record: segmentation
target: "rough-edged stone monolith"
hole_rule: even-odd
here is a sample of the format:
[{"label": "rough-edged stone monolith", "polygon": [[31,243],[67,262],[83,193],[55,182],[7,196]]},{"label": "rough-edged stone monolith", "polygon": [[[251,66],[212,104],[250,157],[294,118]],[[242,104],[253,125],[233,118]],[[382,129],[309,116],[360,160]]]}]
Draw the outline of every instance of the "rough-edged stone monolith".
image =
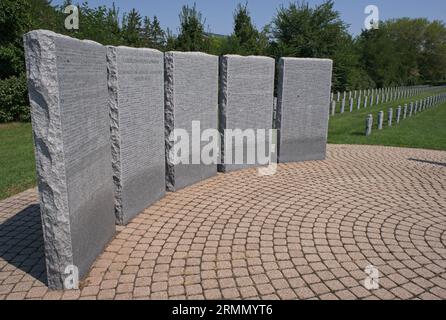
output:
[{"label": "rough-edged stone monolith", "polygon": [[138,49],[123,47],[108,47],[107,52],[109,95],[109,103],[111,114],[111,134],[113,175],[115,187],[115,213],[118,224],[126,224],[139,213],[165,195],[165,159],[164,126],[164,55],[160,51],[149,49]]},{"label": "rough-edged stone monolith", "polygon": [[278,94],[281,124],[279,125],[280,147],[279,156],[280,162],[290,162],[325,159],[328,127],[327,109],[329,105],[332,69],[332,61],[325,59],[308,59],[282,58],[280,62]]},{"label": "rough-edged stone monolith", "polygon": [[[218,130],[218,57],[198,52],[166,52],[165,57],[165,128],[166,148],[166,186],[168,191],[175,191],[211,177],[217,174],[217,163],[213,164],[203,163],[201,155],[201,151],[208,145],[210,141],[200,141],[200,134],[208,129]],[[174,129],[181,129],[188,133],[190,140],[188,161],[177,161],[172,155],[175,150],[174,145],[180,141],[174,141],[180,134]],[[201,125],[195,137],[192,131],[193,123]],[[272,109],[272,98],[271,100],[271,111]]]},{"label": "rough-edged stone monolith", "polygon": [[48,286],[52,289],[63,289],[66,277],[75,275],[77,269],[81,278],[85,276],[93,263],[115,233],[115,223],[112,174],[107,79],[106,48],[91,41],[81,41],[47,31],[37,30],[24,35],[29,94],[30,99],[41,210]]},{"label": "rough-edged stone monolith", "polygon": [[[264,159],[269,151],[269,132],[273,127],[272,104],[274,93],[274,84],[275,62],[271,57],[226,55],[220,58],[220,73],[219,122],[221,137],[221,163],[218,171],[227,172],[256,166],[267,165],[258,156],[260,151],[264,150]],[[255,139],[249,139],[242,134],[237,134],[237,131],[233,131],[238,137],[230,135],[230,130],[251,130],[257,133],[258,129],[265,130],[265,135],[257,134]],[[281,117],[280,102],[278,98],[277,114],[276,118]],[[326,118],[329,111],[325,108]]]}]

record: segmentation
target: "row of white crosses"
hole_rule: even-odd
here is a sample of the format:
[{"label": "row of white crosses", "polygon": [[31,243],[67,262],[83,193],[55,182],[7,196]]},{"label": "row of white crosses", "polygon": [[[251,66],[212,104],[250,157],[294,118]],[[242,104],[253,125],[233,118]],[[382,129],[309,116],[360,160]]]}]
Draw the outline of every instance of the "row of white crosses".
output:
[{"label": "row of white crosses", "polygon": [[[353,112],[356,103],[356,109],[359,110],[362,108],[372,107],[381,103],[387,103],[407,98],[418,95],[422,93],[438,90],[446,87],[416,86],[410,87],[397,87],[374,89],[368,89],[351,91],[342,93],[338,92],[335,95],[333,92],[331,98],[330,113],[333,117],[336,113],[336,107],[340,104],[340,113],[342,114],[346,112],[346,108],[349,107],[349,111]],[[349,103],[347,107],[347,102]]]},{"label": "row of white crosses", "polygon": [[[446,102],[446,92],[441,94],[427,97],[427,98],[415,101],[404,105],[404,107],[398,106],[396,113],[394,118],[394,113],[393,108],[389,108],[387,115],[387,123],[388,127],[392,127],[394,119],[397,125],[402,121],[428,109]],[[374,122],[373,114],[369,114],[366,119],[366,125],[365,136],[371,136]],[[377,129],[382,130],[384,126],[384,111],[379,111],[377,119]]]}]

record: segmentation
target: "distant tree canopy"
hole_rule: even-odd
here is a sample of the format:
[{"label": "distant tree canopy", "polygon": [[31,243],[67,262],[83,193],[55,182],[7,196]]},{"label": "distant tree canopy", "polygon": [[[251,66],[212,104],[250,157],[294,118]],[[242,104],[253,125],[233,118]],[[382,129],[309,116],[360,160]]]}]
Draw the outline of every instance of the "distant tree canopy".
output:
[{"label": "distant tree canopy", "polygon": [[391,20],[381,23],[379,30],[365,31],[358,37],[358,48],[365,71],[374,79],[378,86],[385,86],[397,84],[412,84],[423,83],[427,81],[441,81],[445,79],[446,69],[446,28],[443,22],[437,21],[430,22],[426,19],[414,19],[405,18],[395,20]]},{"label": "distant tree canopy", "polygon": [[144,47],[149,47],[161,50],[165,48],[167,41],[166,36],[166,32],[162,28],[158,19],[155,15],[151,21],[149,17],[144,17],[144,27],[142,37],[143,35],[143,43]]},{"label": "distant tree canopy", "polygon": [[0,89],[0,118],[0,122],[28,119],[28,115],[22,115],[27,109],[24,58],[22,39],[23,34],[33,29],[47,29],[81,39],[89,39],[104,44],[155,48],[161,50],[201,51],[213,54],[267,55],[277,59],[283,56],[328,58],[334,60],[333,83],[334,90],[341,90],[401,85],[410,85],[446,81],[446,27],[444,22],[405,18],[383,21],[377,30],[364,31],[356,38],[349,34],[347,25],[334,8],[333,0],[328,0],[319,5],[311,6],[306,2],[293,2],[278,9],[270,24],[259,29],[253,22],[247,3],[238,5],[233,13],[233,32],[229,35],[216,35],[207,30],[206,21],[196,5],[183,7],[179,15],[179,27],[176,33],[163,29],[157,17],[142,16],[136,9],[122,13],[114,4],[110,7],[102,6],[92,8],[85,2],[78,6],[80,15],[80,30],[70,30],[64,28],[65,15],[64,10],[72,1],[67,0],[60,6],[53,6],[50,0],[0,0]]},{"label": "distant tree canopy", "polygon": [[347,31],[348,25],[341,20],[339,12],[335,11],[333,1],[328,1],[313,8],[307,2],[296,3],[292,3],[287,7],[281,7],[273,21],[272,33],[273,35],[272,45],[276,56],[327,58],[335,60],[333,80],[334,87],[340,89],[351,89],[362,86],[373,87],[373,82],[361,68],[359,60],[359,55],[355,46],[355,42]]},{"label": "distant tree canopy", "polygon": [[178,36],[176,40],[176,44],[175,46],[177,50],[188,51],[203,51],[207,52],[210,48],[210,44],[209,40],[205,35],[205,20],[202,19],[202,14],[197,9],[195,3],[193,7],[183,6],[182,10],[179,16],[180,20],[180,27]]},{"label": "distant tree canopy", "polygon": [[19,75],[24,72],[24,57],[22,39],[23,34],[28,31],[31,25],[31,17],[29,14],[30,7],[28,1],[24,0],[2,0],[0,3],[0,79],[4,79],[12,76]]},{"label": "distant tree canopy", "polygon": [[258,55],[267,54],[268,44],[269,46],[268,39],[266,32],[259,32],[253,23],[248,9],[247,4],[239,4],[233,15],[234,20],[233,25],[234,30],[231,36],[227,37],[226,46],[222,53],[228,53],[244,55]]}]

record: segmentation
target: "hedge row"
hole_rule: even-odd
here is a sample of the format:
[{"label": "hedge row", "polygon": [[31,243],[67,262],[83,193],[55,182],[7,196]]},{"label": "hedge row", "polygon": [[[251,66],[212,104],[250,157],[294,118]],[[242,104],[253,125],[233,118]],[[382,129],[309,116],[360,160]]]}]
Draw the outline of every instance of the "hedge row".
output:
[{"label": "hedge row", "polygon": [[28,97],[26,79],[25,74],[18,77],[14,76],[0,81],[0,123],[19,121],[30,121],[30,111]]}]

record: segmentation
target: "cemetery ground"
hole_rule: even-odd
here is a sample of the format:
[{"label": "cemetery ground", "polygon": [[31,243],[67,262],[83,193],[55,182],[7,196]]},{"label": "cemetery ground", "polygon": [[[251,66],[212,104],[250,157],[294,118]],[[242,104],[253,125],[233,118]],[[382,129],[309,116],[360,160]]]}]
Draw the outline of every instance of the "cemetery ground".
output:
[{"label": "cemetery ground", "polygon": [[32,187],[36,184],[36,179],[34,153],[33,147],[32,128],[30,123],[12,123],[10,124],[0,124],[0,199],[4,199]]},{"label": "cemetery ground", "polygon": [[[406,103],[429,96],[431,94],[422,94],[418,96],[389,103],[385,103],[357,111],[356,106],[351,114],[348,109],[343,115],[338,113],[330,119],[328,142],[334,144],[377,145],[414,148],[437,150],[446,150],[446,103],[425,111],[403,121],[399,124],[394,124],[390,129],[385,125],[383,131],[378,131],[376,127],[377,115],[379,111],[387,112],[390,107],[394,107],[394,114],[397,107]],[[31,124],[27,123],[0,124],[0,201],[30,188],[36,184],[34,155]],[[366,116],[372,112],[374,118],[374,128],[371,136],[365,137],[365,122]],[[339,104],[337,110],[339,113]]]},{"label": "cemetery ground", "polygon": [[[378,145],[401,147],[426,149],[437,150],[446,150],[446,104],[442,104],[407,118],[398,124],[395,120],[396,109],[400,106],[404,107],[404,104],[408,104],[417,100],[441,93],[442,91],[421,94],[416,97],[385,103],[357,110],[355,102],[353,113],[350,113],[348,103],[344,114],[339,114],[339,105],[338,103],[336,116],[330,117],[328,139],[328,144]],[[372,114],[374,122],[372,136],[365,137],[365,121],[368,114]],[[384,123],[383,130],[378,130],[377,126],[378,112],[384,111]],[[387,127],[387,113],[389,108],[393,108],[393,112],[394,118],[392,127]]]},{"label": "cemetery ground", "polygon": [[[115,237],[95,263],[78,291],[52,291],[47,288],[41,221],[37,190],[29,188],[35,184],[31,124],[9,124],[0,126],[0,155],[1,197],[6,199],[0,201],[0,299],[231,299],[446,299],[445,200],[445,152],[424,149],[446,150],[446,104],[424,111],[394,127],[375,132],[367,139],[363,137],[366,114],[387,111],[390,103],[332,117],[327,160],[280,165],[277,175],[262,179],[257,177],[255,168],[217,176],[175,193],[170,194],[140,214],[125,227],[119,226]],[[364,285],[367,275],[364,271],[371,264],[379,271],[379,290],[367,290]],[[354,144],[378,144],[399,145],[418,149],[336,144],[343,142]]]}]

